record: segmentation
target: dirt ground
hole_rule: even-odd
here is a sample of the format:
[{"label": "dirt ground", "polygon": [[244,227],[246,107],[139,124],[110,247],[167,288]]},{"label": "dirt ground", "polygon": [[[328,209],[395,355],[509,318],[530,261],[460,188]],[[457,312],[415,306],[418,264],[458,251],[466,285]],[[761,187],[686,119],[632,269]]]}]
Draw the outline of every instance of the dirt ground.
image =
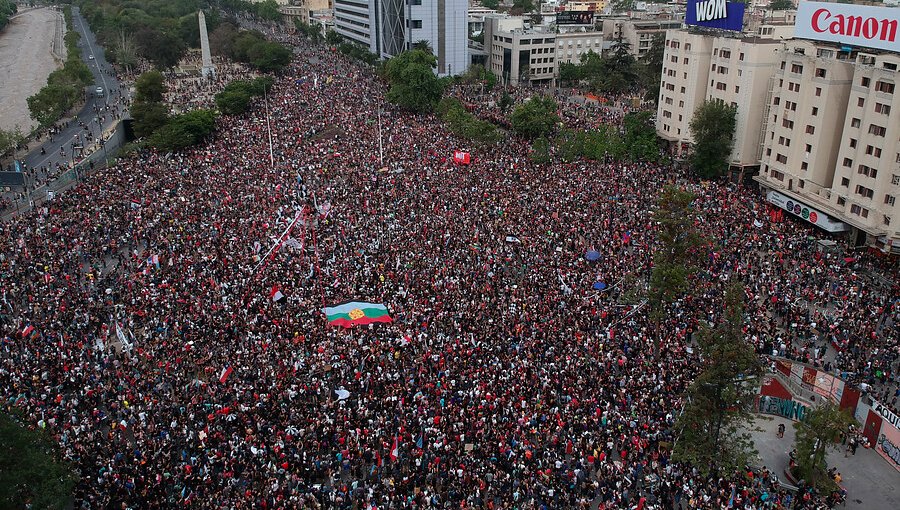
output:
[{"label": "dirt ground", "polygon": [[[65,50],[62,38],[65,29],[61,13],[47,8],[40,8],[25,12],[13,18],[8,25],[0,34],[0,129],[10,130],[18,126],[26,135],[37,124],[30,118],[26,99],[43,87],[49,74],[60,66],[65,55]],[[59,61],[52,55],[54,39],[57,39],[57,47],[61,57]]]}]

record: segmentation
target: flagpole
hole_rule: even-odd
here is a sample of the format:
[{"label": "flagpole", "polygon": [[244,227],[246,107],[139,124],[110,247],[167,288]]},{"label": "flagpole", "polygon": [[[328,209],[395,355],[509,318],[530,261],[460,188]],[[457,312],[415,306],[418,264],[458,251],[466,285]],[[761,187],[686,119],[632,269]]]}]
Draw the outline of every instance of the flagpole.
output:
[{"label": "flagpole", "polygon": [[294,219],[280,236],[276,240],[270,249],[253,270],[254,274],[262,264],[268,259],[269,255],[273,252],[276,247],[280,245],[281,241],[291,230],[296,223],[300,218],[303,212],[298,212]]},{"label": "flagpole", "polygon": [[381,111],[380,105],[377,111],[378,117],[379,150],[380,166],[382,167],[384,166],[383,157],[383,147],[382,134]]},{"label": "flagpole", "polygon": [[270,166],[274,171],[274,162],[273,145],[271,129],[270,124],[269,112],[267,98],[267,87],[263,86],[264,90],[264,98],[266,113],[266,119],[268,134],[270,154]]}]

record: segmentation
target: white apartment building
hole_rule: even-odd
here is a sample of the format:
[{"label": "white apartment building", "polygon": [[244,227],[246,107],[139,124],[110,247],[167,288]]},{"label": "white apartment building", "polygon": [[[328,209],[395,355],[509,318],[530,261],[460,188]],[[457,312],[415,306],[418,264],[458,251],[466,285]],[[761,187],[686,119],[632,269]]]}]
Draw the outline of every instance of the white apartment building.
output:
[{"label": "white apartment building", "polygon": [[604,40],[601,32],[577,31],[556,33],[552,27],[544,26],[527,27],[523,17],[497,16],[486,17],[484,45],[488,55],[487,67],[506,84],[517,85],[527,83],[534,85],[551,85],[557,77],[560,63],[580,63],[581,56],[591,50],[600,55]]},{"label": "white apartment building", "polygon": [[707,100],[721,101],[737,108],[735,137],[730,162],[733,169],[740,170],[758,167],[767,100],[777,61],[775,49],[781,46],[779,41],[765,38],[715,35],[684,30],[667,31],[656,123],[657,135],[671,143],[674,153],[684,154],[694,140],[689,126],[695,111]]},{"label": "white apartment building", "polygon": [[602,28],[604,39],[609,43],[614,43],[621,36],[623,40],[629,44],[630,53],[636,57],[640,57],[647,53],[652,46],[652,41],[657,34],[663,35],[669,30],[681,29],[682,25],[682,19],[642,19],[617,16],[615,17],[607,17],[602,20]]},{"label": "white apartment building", "polygon": [[858,245],[868,244],[887,252],[900,253],[900,207],[897,203],[900,191],[900,95],[896,87],[900,80],[900,53],[851,48],[824,42],[791,40],[779,52],[780,63],[773,94],[761,171],[756,179],[767,192],[771,202],[785,209],[785,200],[792,200],[795,215],[830,232],[850,232],[851,241]]},{"label": "white apartment building", "polygon": [[468,67],[468,0],[334,0],[335,31],[344,37],[363,45],[382,58],[389,58],[409,49],[419,41],[427,41],[438,59],[437,73],[441,76],[464,73]]}]

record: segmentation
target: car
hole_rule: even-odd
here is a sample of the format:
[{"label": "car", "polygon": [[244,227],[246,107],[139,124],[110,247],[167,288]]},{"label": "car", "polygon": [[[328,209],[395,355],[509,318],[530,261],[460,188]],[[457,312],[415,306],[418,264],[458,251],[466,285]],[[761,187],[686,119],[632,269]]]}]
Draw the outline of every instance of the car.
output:
[{"label": "car", "polygon": [[89,55],[89,60],[93,60],[95,59],[94,55]]},{"label": "car", "polygon": [[98,86],[95,90],[95,95],[99,97],[103,96],[104,90],[102,87]]}]

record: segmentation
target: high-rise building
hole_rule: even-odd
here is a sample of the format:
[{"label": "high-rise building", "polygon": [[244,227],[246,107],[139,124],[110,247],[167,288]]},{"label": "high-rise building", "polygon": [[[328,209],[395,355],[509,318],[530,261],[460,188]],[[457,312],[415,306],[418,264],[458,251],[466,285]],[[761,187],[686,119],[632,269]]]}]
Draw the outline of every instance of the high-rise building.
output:
[{"label": "high-rise building", "polygon": [[342,36],[363,45],[381,58],[389,58],[411,48],[422,41],[426,42],[438,59],[437,74],[442,75],[460,74],[467,70],[469,62],[468,55],[467,0],[334,0],[335,31]]}]

